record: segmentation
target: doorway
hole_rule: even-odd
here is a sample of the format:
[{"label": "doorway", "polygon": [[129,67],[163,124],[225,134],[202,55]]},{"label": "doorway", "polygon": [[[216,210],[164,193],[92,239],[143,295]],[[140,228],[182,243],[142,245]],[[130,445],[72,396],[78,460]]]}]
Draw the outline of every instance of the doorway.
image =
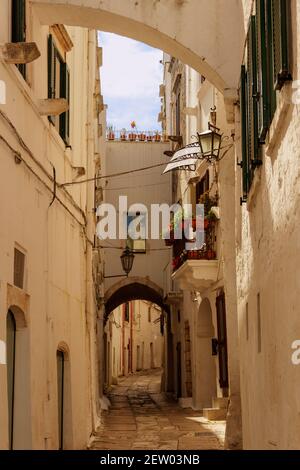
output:
[{"label": "doorway", "polygon": [[8,420],[8,448],[11,450],[26,450],[31,448],[31,411],[30,404],[31,400],[30,387],[29,348],[29,333],[26,325],[25,316],[22,310],[16,306],[11,306],[7,313],[6,322],[6,345],[7,357],[6,361],[7,375],[7,398]]},{"label": "doorway", "polygon": [[182,384],[181,361],[181,344],[182,343],[178,342],[176,347],[177,357],[177,399],[179,399],[182,395],[182,388],[181,384]]},{"label": "doorway", "polygon": [[59,441],[58,449],[62,451],[64,447],[63,445],[64,423],[64,384],[65,380],[64,373],[65,373],[64,368],[64,363],[65,363],[63,351],[57,350],[57,374],[58,396],[58,443]]},{"label": "doorway", "polygon": [[218,345],[219,367],[219,380],[220,386],[223,390],[224,395],[227,396],[228,390],[228,365],[227,342],[226,319],[226,312],[225,295],[223,291],[221,294],[217,296],[216,301],[217,322],[218,334]]},{"label": "doorway", "polygon": [[56,354],[57,366],[57,400],[58,422],[58,450],[71,449],[72,447],[72,418],[71,395],[70,368],[70,363],[68,355],[65,351],[58,349]]},{"label": "doorway", "polygon": [[8,422],[9,444],[9,449],[12,450],[13,448],[14,421],[14,405],[15,377],[16,337],[16,324],[15,319],[13,314],[9,309],[7,316],[7,337],[6,341],[7,347],[7,383],[8,405]]},{"label": "doorway", "polygon": [[151,341],[150,346],[150,367],[152,370],[155,366],[154,359],[154,353],[153,344]]},{"label": "doorway", "polygon": [[141,362],[140,349],[140,345],[137,345],[137,354],[136,365],[136,369],[137,371],[141,370]]}]

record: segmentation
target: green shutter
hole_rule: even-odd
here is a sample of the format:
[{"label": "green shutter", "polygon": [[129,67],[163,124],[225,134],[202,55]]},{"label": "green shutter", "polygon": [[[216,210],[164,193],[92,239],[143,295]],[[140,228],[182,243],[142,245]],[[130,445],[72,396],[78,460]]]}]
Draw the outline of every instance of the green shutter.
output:
[{"label": "green shutter", "polygon": [[256,167],[261,164],[259,140],[259,119],[260,99],[258,75],[258,63],[257,45],[256,22],[255,16],[251,16],[250,20],[250,24],[247,37],[247,65],[242,65],[241,74],[241,110],[242,144],[242,157],[243,193],[242,202],[246,201]]},{"label": "green shutter", "polygon": [[261,144],[265,143],[265,139],[268,128],[270,124],[270,93],[268,83],[268,52],[266,15],[265,0],[256,0],[256,14],[257,44],[257,82],[258,92],[257,96],[258,110],[258,137]]},{"label": "green shutter", "polygon": [[[48,98],[53,100],[56,96],[56,49],[53,40],[52,35],[49,35],[48,40]],[[55,116],[49,116],[50,123],[51,121],[55,126]]]},{"label": "green shutter", "polygon": [[[26,4],[25,0],[12,0],[12,4],[11,17],[12,15],[11,28],[12,32],[11,37],[12,42],[16,43],[19,42],[26,42]],[[26,64],[18,64],[17,66],[21,74],[23,75],[24,79],[26,79]]]},{"label": "green shutter", "polygon": [[248,130],[249,134],[248,145],[248,168],[250,183],[252,181],[254,168],[260,164],[259,149],[260,151],[258,135],[258,99],[257,101],[258,93],[257,68],[257,53],[256,24],[256,20],[255,16],[251,16],[247,42],[247,84],[248,106]]},{"label": "green shutter", "polygon": [[268,45],[268,87],[269,93],[270,115],[270,123],[272,120],[277,106],[277,102],[276,91],[274,87],[274,79],[273,56],[273,33],[272,4],[272,0],[265,0],[265,9],[267,28],[267,36],[266,40]]},{"label": "green shutter", "polygon": [[[64,62],[60,62],[60,97],[67,99],[68,103],[70,102],[70,73],[67,64]],[[69,109],[68,111],[60,115],[60,129],[59,131],[60,135],[67,145],[69,143],[69,136],[70,118],[70,114]]]},{"label": "green shutter", "polygon": [[290,69],[288,43],[290,26],[289,22],[290,14],[289,7],[290,9],[290,4],[289,0],[270,0],[271,8],[272,48],[273,72],[273,82],[275,90],[280,90],[285,82],[292,79]]},{"label": "green shutter", "polygon": [[249,184],[248,183],[248,131],[247,133],[248,128],[247,115],[248,115],[247,106],[247,92],[246,73],[246,69],[245,65],[242,65],[241,70],[240,100],[241,126],[241,130],[242,152],[242,161],[241,165],[242,169],[242,194],[243,192],[242,202],[245,202],[247,200],[248,188]]}]

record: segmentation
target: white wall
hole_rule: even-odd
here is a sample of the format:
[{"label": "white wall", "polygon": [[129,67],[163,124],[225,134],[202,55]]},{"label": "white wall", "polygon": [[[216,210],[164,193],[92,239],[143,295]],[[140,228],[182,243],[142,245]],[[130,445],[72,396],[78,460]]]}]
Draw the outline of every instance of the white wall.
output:
[{"label": "white wall", "polygon": [[[121,142],[115,141],[106,143],[105,166],[106,174],[109,175],[150,166],[158,165],[157,167],[145,171],[137,172],[114,178],[108,178],[104,183],[104,201],[113,205],[118,209],[119,196],[126,195],[128,199],[128,209],[131,204],[140,203],[144,204],[148,209],[150,225],[151,204],[170,203],[171,199],[170,174],[162,175],[167,157],[162,153],[170,147],[168,143]],[[146,243],[146,254],[136,254],[130,276],[147,277],[161,288],[163,284],[163,268],[167,264],[169,251],[162,240],[153,240],[149,238]],[[121,249],[104,249],[105,269],[105,275],[123,274],[120,259],[125,240],[104,240],[102,246],[114,246]],[[105,279],[105,290],[120,280],[118,279]]]}]

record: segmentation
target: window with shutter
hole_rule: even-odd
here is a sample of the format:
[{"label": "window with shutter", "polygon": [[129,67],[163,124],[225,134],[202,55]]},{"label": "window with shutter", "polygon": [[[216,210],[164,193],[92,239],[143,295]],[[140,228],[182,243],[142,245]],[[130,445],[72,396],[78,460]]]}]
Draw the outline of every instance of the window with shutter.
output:
[{"label": "window with shutter", "polygon": [[247,58],[246,65],[243,65],[241,71],[241,87],[240,91],[242,135],[242,173],[243,191],[242,202],[246,201],[254,174],[255,168],[261,164],[259,140],[259,109],[260,105],[259,100],[260,94],[258,90],[259,83],[258,78],[258,71],[256,21],[256,16],[251,16],[246,45],[247,49]]},{"label": "window with shutter", "polygon": [[291,73],[290,48],[290,0],[256,0],[256,15],[251,15],[246,44],[246,61],[241,70],[241,86],[240,91],[241,113],[242,156],[243,190],[242,202],[246,201],[253,177],[255,168],[262,163],[261,158],[261,144],[265,143],[266,136],[276,110],[277,102],[276,91],[280,90],[285,82],[292,79]]},{"label": "window with shutter", "polygon": [[[60,83],[60,97],[67,99],[68,103],[70,102],[70,73],[68,67],[66,63],[61,63],[60,72],[61,72]],[[70,114],[69,110],[64,113],[60,115],[60,132],[59,130],[60,135],[68,146],[69,142],[69,128]]]},{"label": "window with shutter", "polygon": [[268,84],[268,51],[266,14],[265,5],[265,0],[256,0],[256,15],[257,45],[257,85],[258,127],[258,133],[259,141],[261,144],[265,143],[265,139],[270,122],[270,90]]},{"label": "window with shutter", "polygon": [[[67,65],[58,51],[55,45],[52,35],[49,35],[48,40],[48,99],[65,98],[69,103],[70,99],[70,73]],[[54,116],[49,116],[49,121],[55,126],[66,145],[69,145],[69,138],[70,116],[69,110],[62,114],[57,118]]]},{"label": "window with shutter", "polygon": [[124,305],[124,320],[125,322],[129,322],[130,312],[130,306],[129,302],[126,302]]},{"label": "window with shutter", "polygon": [[21,289],[23,289],[24,283],[24,278],[25,258],[25,254],[16,248],[15,247],[14,254],[14,285],[20,288]]},{"label": "window with shutter", "polygon": [[[48,40],[48,99],[52,99],[56,98],[56,51],[52,35],[49,35]],[[49,116],[49,120],[54,126],[55,124],[55,116]]]},{"label": "window with shutter", "polygon": [[242,65],[241,70],[241,75],[240,98],[241,124],[241,130],[242,152],[242,160],[241,164],[242,170],[242,191],[243,195],[242,198],[242,202],[245,202],[247,200],[248,188],[248,136],[247,128],[248,130],[247,117],[247,96],[246,91],[247,87],[246,80],[247,80],[246,73],[246,69],[245,65]]},{"label": "window with shutter", "polygon": [[273,79],[274,90],[280,90],[285,82],[291,80],[292,78],[290,70],[290,65],[288,45],[289,39],[289,31],[290,27],[289,23],[290,15],[290,4],[289,0],[269,0],[270,5],[270,9],[269,13],[271,16],[270,26],[272,43],[272,57]]},{"label": "window with shutter", "polygon": [[[11,40],[13,43],[22,42],[26,42],[26,0],[12,0],[11,19],[12,17],[11,24]],[[18,64],[17,67],[25,80],[26,78],[26,64]]]},{"label": "window with shutter", "polygon": [[258,102],[257,98],[258,94],[257,81],[257,55],[256,44],[257,46],[256,37],[256,17],[251,15],[250,25],[248,33],[247,46],[247,96],[248,105],[247,109],[248,113],[248,130],[249,134],[248,145],[248,169],[250,184],[253,176],[253,170],[257,165],[259,160],[258,155],[259,150],[258,139],[258,108],[257,104]]}]

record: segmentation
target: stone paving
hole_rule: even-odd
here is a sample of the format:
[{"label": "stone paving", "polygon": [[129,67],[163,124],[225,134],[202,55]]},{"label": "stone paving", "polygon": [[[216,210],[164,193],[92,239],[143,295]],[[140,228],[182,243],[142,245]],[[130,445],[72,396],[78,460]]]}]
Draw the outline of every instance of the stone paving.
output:
[{"label": "stone paving", "polygon": [[225,429],[225,422],[214,422],[208,421],[202,417],[201,412],[182,408],[173,400],[160,393],[161,371],[157,370],[139,373],[120,379],[119,384],[112,387],[108,395],[111,405],[109,412],[103,412],[102,424],[92,442],[91,449],[116,450],[200,450],[209,449],[223,449]]}]

